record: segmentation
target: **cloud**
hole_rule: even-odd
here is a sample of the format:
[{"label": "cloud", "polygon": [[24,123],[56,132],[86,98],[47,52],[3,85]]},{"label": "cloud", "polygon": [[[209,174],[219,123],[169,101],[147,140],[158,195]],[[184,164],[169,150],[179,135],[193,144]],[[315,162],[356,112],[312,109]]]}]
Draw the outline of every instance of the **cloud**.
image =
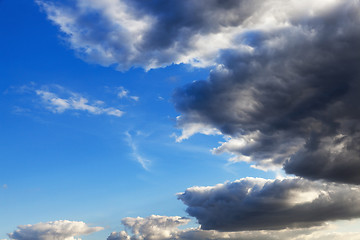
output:
[{"label": "cloud", "polygon": [[[53,91],[49,90],[49,87],[44,87],[40,89],[35,90],[35,93],[41,98],[42,102],[46,107],[48,109],[54,113],[62,113],[66,111],[80,111],[87,112],[91,114],[98,115],[102,114],[120,117],[125,113],[118,109],[111,107],[104,107],[104,102],[100,101],[94,101],[90,104],[88,99],[77,93],[72,92],[62,87],[58,86],[53,89]],[[64,95],[63,97],[59,97],[58,94]]]},{"label": "cloud", "polygon": [[[175,137],[177,143],[178,142],[182,142],[182,141],[187,139],[196,133],[201,133],[207,135],[218,135],[222,133],[217,129],[209,125],[208,125],[201,123],[186,123],[181,127],[183,127],[182,134],[179,136],[177,136],[174,132],[173,136]],[[180,116],[178,116],[176,121],[180,121]]]},{"label": "cloud", "polygon": [[[178,121],[178,126],[183,129],[184,139],[197,131],[189,132],[188,126],[203,125],[218,129],[225,137],[225,141],[212,152],[217,153],[227,152],[234,154],[233,160],[255,161],[255,166],[261,168],[284,168],[286,172],[311,179],[322,179],[338,182],[360,184],[359,172],[360,168],[360,138],[359,109],[355,103],[359,101],[360,71],[358,64],[360,60],[360,32],[358,28],[360,21],[360,1],[321,1],[324,10],[314,10],[317,3],[309,5],[306,11],[300,6],[292,15],[289,11],[275,13],[270,10],[267,16],[272,16],[275,22],[270,29],[248,29],[237,39],[241,43],[248,44],[249,49],[224,49],[217,59],[217,68],[213,70],[207,80],[193,82],[177,90],[174,96],[175,107],[182,114]],[[295,7],[296,1],[281,2],[286,8]],[[282,10],[274,1],[271,7]]]},{"label": "cloud", "polygon": [[130,147],[132,151],[132,153],[137,162],[141,164],[140,165],[146,170],[149,171],[149,166],[151,163],[152,162],[148,159],[142,156],[139,152],[137,144],[134,142],[133,137],[129,132],[125,132],[126,139],[128,144]]},{"label": "cloud", "polygon": [[[359,67],[360,57],[360,4],[358,0],[287,1],[267,0],[242,1],[230,0],[139,1],[121,0],[79,0],[61,3],[53,1],[37,0],[51,21],[59,27],[69,45],[81,58],[107,66],[114,65],[122,71],[135,67],[149,69],[184,63],[199,67],[214,66],[207,80],[195,81],[175,91],[173,99],[176,108],[182,115],[177,119],[178,127],[182,129],[182,135],[177,137],[177,141],[185,140],[197,132],[205,134],[222,134],[225,141],[212,151],[216,154],[227,153],[233,154],[231,161],[244,161],[254,163],[254,167],[265,169],[283,168],[287,173],[313,180],[323,180],[341,183],[360,184],[360,129],[359,112],[360,71]],[[266,239],[277,238],[270,229],[301,228],[322,225],[328,221],[360,217],[358,187],[331,183],[313,182],[299,178],[279,180],[269,180],[248,178],[211,187],[193,187],[178,196],[188,206],[187,213],[197,218],[202,228],[180,231],[177,224],[161,224],[148,219],[129,219],[123,224],[132,230],[133,237],[126,232],[113,233],[108,239],[190,239],[194,236],[217,239],[226,238],[241,239],[238,234],[218,231],[244,231],[249,233],[243,239],[261,239],[260,234]],[[46,92],[39,94],[53,111],[60,112],[75,107],[66,99]],[[130,134],[127,140],[138,162],[146,169],[146,160],[140,156]],[[323,239],[340,238],[336,232],[328,235],[303,235],[297,239]],[[93,105],[82,102],[78,110],[96,112]],[[127,89],[119,89],[119,98],[129,96]],[[165,228],[164,235],[156,235],[160,228]]]},{"label": "cloud", "polygon": [[137,96],[131,96],[129,95],[129,91],[123,87],[121,86],[117,88],[118,91],[117,96],[120,98],[127,98],[131,99],[135,101],[138,101],[139,99],[139,97]]},{"label": "cloud", "polygon": [[75,237],[81,235],[87,235],[104,229],[101,227],[90,227],[84,222],[77,221],[59,220],[61,221],[47,222],[43,223],[39,223],[32,225],[24,225],[18,226],[18,229],[12,233],[8,234],[11,240],[75,240]]},{"label": "cloud", "polygon": [[[147,69],[162,67],[174,64],[185,63],[200,67],[211,66],[215,64],[220,51],[224,49],[250,49],[248,45],[255,44],[258,40],[256,31],[266,29],[270,30],[279,26],[286,26],[288,17],[299,13],[310,14],[316,14],[320,11],[325,11],[328,5],[332,6],[337,2],[333,0],[325,0],[318,2],[307,0],[301,2],[291,1],[282,2],[271,0],[255,0],[251,1],[241,0],[196,0],[170,1],[164,0],[145,2],[138,0],[109,0],[105,1],[87,0],[79,0],[60,3],[55,1],[39,0],[37,2],[46,13],[49,19],[59,27],[69,45],[81,58],[107,66],[115,64],[119,70],[126,70],[133,67],[141,67]],[[238,40],[246,30],[249,37],[243,42]],[[256,29],[249,33],[248,29]]]},{"label": "cloud", "polygon": [[176,239],[183,240],[220,240],[224,239],[233,240],[285,240],[289,239],[300,240],[335,240],[339,239],[360,240],[359,233],[342,233],[331,231],[331,229],[323,228],[299,229],[291,229],[271,231],[253,231],[231,232],[221,232],[213,230],[204,230],[197,228],[184,228],[180,229],[179,227],[188,223],[189,219],[176,216],[170,217],[153,215],[146,218],[136,217],[138,218],[125,218],[122,222],[131,233],[131,235],[125,231],[111,233],[107,240],[172,240]]},{"label": "cloud", "polygon": [[[116,0],[98,1],[80,0],[62,3],[38,0],[37,2],[54,24],[58,25],[66,40],[79,56],[88,61],[108,66],[115,64],[119,70],[126,70],[132,67],[155,68],[180,63],[185,63],[200,67],[215,66],[207,81],[196,81],[176,91],[174,98],[175,105],[181,116],[177,123],[184,133],[176,139],[181,141],[198,132],[207,134],[222,133],[227,141],[212,152],[219,153],[228,152],[234,154],[233,161],[255,161],[254,167],[264,169],[285,167],[286,172],[311,179],[325,179],[331,181],[360,184],[359,169],[359,110],[354,102],[358,102],[359,78],[359,63],[360,35],[358,30],[360,3],[356,0],[290,1],[260,0],[250,1],[232,0],[220,1],[216,0],[152,1],[145,3],[141,1]],[[54,98],[51,103],[56,106],[55,110],[60,111],[68,108],[68,102]],[[119,98],[128,96],[128,90],[120,89]],[[329,150],[327,144],[331,145],[336,151]],[[110,110],[111,114],[122,114]],[[84,107],[88,112],[92,107]]]},{"label": "cloud", "polygon": [[233,182],[229,182],[210,187],[192,187],[177,196],[188,206],[187,211],[190,216],[196,217],[202,229],[208,230],[233,231],[278,229],[293,228],[301,228],[321,225],[328,221],[332,221],[344,219],[350,219],[360,217],[360,207],[358,207],[360,202],[360,188],[346,185],[340,185],[315,182],[297,178],[278,180],[268,180],[256,178],[245,178]]}]

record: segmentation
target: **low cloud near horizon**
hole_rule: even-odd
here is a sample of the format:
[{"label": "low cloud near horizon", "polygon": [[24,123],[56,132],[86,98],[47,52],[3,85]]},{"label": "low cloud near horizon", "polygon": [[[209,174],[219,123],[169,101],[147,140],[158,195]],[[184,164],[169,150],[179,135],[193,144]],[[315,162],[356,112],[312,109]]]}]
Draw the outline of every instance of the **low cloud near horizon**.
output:
[{"label": "low cloud near horizon", "polygon": [[[11,240],[76,240],[75,236],[86,235],[102,230],[103,230],[103,227],[89,227],[86,223],[79,221],[58,220],[60,221],[39,223],[32,225],[31,224],[18,226],[18,229],[13,232],[8,234]],[[80,238],[77,239],[80,240]]]}]

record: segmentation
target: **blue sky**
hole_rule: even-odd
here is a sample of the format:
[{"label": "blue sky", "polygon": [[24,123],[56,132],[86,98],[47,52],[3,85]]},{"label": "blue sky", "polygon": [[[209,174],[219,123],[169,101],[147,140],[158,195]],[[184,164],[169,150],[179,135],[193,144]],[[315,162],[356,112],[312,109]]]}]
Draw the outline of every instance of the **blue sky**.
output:
[{"label": "blue sky", "polygon": [[[1,0],[0,5],[0,99],[0,161],[2,170],[0,176],[0,239],[54,239],[40,232],[16,233],[17,226],[30,224],[29,229],[35,229],[36,224],[68,220],[70,224],[87,223],[82,232],[64,234],[61,240],[79,236],[83,239],[131,239],[121,231],[127,226],[129,235],[133,231],[135,239],[148,239],[153,234],[160,239],[187,239],[182,234],[212,235],[212,239],[223,239],[222,231],[231,231],[229,239],[255,239],[260,230],[284,230],[277,233],[278,237],[305,236],[323,237],[321,230],[339,237],[330,229],[314,229],[328,223],[360,217],[359,209],[348,209],[339,203],[344,194],[353,200],[342,204],[355,204],[360,198],[357,193],[359,181],[356,177],[345,177],[347,169],[358,169],[358,148],[351,149],[358,141],[357,117],[349,103],[357,96],[345,86],[357,86],[359,71],[352,67],[359,55],[349,53],[336,36],[327,37],[327,19],[335,19],[334,27],[342,31],[343,41],[356,48],[359,34],[353,26],[360,19],[344,1],[327,1],[309,6],[315,16],[308,14],[306,6],[298,6],[293,2],[280,9],[281,14],[265,11],[260,0],[251,7],[234,4],[229,9],[224,4],[187,1],[187,5],[174,1],[170,5],[162,1],[145,4],[138,1],[57,1]],[[302,205],[286,214],[301,215],[296,209],[311,203],[306,209],[320,209],[316,202],[325,199],[320,193],[327,192],[334,207],[338,206],[344,214],[329,214],[317,220],[310,218],[299,220],[280,212],[276,215],[261,215],[268,225],[250,216],[239,219],[243,209],[251,209],[253,197],[230,206],[215,202],[200,207],[197,201],[206,202],[215,199],[233,199],[245,189],[239,186],[246,186],[247,193],[260,191],[266,209],[270,198],[281,204],[294,202]],[[353,221],[338,224],[349,239],[358,239],[355,230],[359,223]],[[330,54],[343,53],[344,57],[331,61],[311,56],[323,54],[319,44]],[[329,170],[304,171],[311,166],[306,159],[320,159],[318,165],[327,164]],[[148,235],[145,230],[135,233],[136,226],[159,226],[159,231]],[[188,6],[206,12],[197,18],[185,12]],[[230,17],[208,18],[217,14],[221,16],[252,16],[252,22]],[[349,22],[341,21],[344,16],[335,12],[336,7],[344,9],[344,14],[353,16]],[[189,220],[170,216],[191,217],[190,230],[178,230]],[[333,72],[324,72],[331,64],[338,66],[345,61],[351,62],[344,67],[335,67]],[[316,69],[295,60],[310,58]],[[164,229],[158,223],[164,217],[171,226]],[[279,220],[279,226],[270,224],[271,217]],[[354,0],[352,8],[358,9],[360,4]],[[310,145],[318,147],[316,151],[310,151]],[[330,165],[338,158],[339,166]],[[299,20],[300,16],[308,18],[308,22]],[[207,189],[193,186],[215,186]],[[341,192],[352,187],[354,192]],[[125,8],[125,12],[115,12],[119,8]],[[337,170],[342,162],[345,170]],[[337,150],[324,153],[329,147]],[[331,82],[325,87],[324,78]],[[135,217],[142,217],[135,225]],[[295,48],[306,48],[302,53]],[[277,43],[285,38],[286,44]],[[343,189],[336,184],[345,184]]]}]

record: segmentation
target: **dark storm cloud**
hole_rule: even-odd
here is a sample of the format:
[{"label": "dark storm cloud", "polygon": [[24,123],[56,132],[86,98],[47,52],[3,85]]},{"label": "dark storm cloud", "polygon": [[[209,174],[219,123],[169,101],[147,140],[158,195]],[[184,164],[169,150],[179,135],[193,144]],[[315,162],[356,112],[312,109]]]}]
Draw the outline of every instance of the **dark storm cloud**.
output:
[{"label": "dark storm cloud", "polygon": [[260,1],[226,0],[221,1],[217,0],[197,0],[199,1],[189,0],[180,1],[174,0],[159,0],[155,1],[127,1],[131,4],[135,4],[137,9],[141,9],[144,13],[156,16],[156,21],[152,28],[144,34],[144,42],[140,48],[146,52],[152,49],[166,49],[175,47],[175,45],[179,45],[179,50],[184,49],[191,48],[191,38],[197,34],[203,34],[216,33],[220,32],[222,27],[232,27],[241,25],[255,10]]},{"label": "dark storm cloud", "polygon": [[179,199],[183,201],[188,207],[186,211],[192,216],[196,217],[202,229],[207,230],[232,231],[255,230],[283,229],[288,228],[304,228],[312,226],[322,225],[327,221],[356,218],[360,216],[360,192],[359,188],[353,188],[343,185],[326,184],[299,179],[270,180],[249,178],[245,178],[234,182],[230,182],[223,184],[219,184],[213,187],[193,187],[188,189],[183,193],[178,195]]},{"label": "dark storm cloud", "polygon": [[[55,1],[37,0],[38,4],[42,7],[52,21],[59,26],[61,31],[65,34],[64,38],[70,43],[70,47],[76,51],[78,55],[88,61],[107,65],[116,64],[119,70],[126,70],[132,67],[155,68],[170,65],[174,63],[189,63],[201,66],[212,65],[219,49],[231,47],[232,39],[241,26],[254,12],[257,8],[261,7],[263,1],[213,0],[186,0],[182,1],[172,0],[140,1],[120,0],[98,1],[92,0],[86,1],[82,0],[60,3]],[[228,31],[228,36],[218,36],[224,31]],[[206,46],[202,42],[207,42]]]},{"label": "dark storm cloud", "polygon": [[174,98],[175,106],[183,114],[179,119],[179,126],[184,129],[190,124],[198,123],[215,127],[232,139],[215,149],[215,153],[228,152],[249,158],[257,164],[284,165],[286,172],[313,179],[326,179],[332,181],[360,184],[360,146],[360,110],[357,103],[360,99],[360,1],[339,1],[338,5],[317,15],[295,15],[288,20],[290,25],[269,31],[245,32],[239,41],[250,43],[254,50],[224,50],[218,60],[219,67],[211,73],[208,80],[194,82],[176,91]]}]

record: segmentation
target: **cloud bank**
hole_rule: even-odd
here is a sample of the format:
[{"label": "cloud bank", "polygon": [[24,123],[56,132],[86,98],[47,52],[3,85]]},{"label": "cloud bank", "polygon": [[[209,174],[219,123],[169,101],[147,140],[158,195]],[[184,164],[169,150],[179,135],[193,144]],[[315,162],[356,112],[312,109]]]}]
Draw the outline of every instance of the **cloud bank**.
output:
[{"label": "cloud bank", "polygon": [[153,215],[146,218],[136,217],[138,218],[125,218],[122,222],[131,233],[130,234],[126,231],[116,232],[111,233],[107,240],[172,240],[176,239],[181,240],[260,240],[285,240],[289,239],[300,240],[335,240],[340,239],[359,240],[360,238],[358,233],[344,233],[334,232],[329,229],[323,228],[301,229],[291,229],[272,231],[253,231],[231,232],[221,232],[213,230],[204,230],[197,228],[190,228],[180,229],[179,227],[190,221],[188,219],[176,216],[173,217]]},{"label": "cloud bank", "polygon": [[8,236],[13,240],[75,240],[75,237],[81,235],[85,235],[93,233],[104,229],[101,227],[89,227],[86,223],[78,221],[58,220],[60,221],[49,222],[43,223],[39,223],[32,225],[26,225],[18,226],[18,229],[12,233],[9,233]]},{"label": "cloud bank", "polygon": [[271,229],[302,228],[321,225],[328,221],[346,219],[350,219],[360,217],[360,207],[358,207],[360,200],[360,188],[356,187],[350,187],[346,185],[339,185],[316,182],[296,178],[279,180],[270,180],[255,178],[246,178],[235,181],[217,185],[212,187],[193,187],[178,195],[178,198],[188,206],[187,211],[191,216],[196,217],[202,229],[208,230],[210,229],[224,231],[261,230]]}]

